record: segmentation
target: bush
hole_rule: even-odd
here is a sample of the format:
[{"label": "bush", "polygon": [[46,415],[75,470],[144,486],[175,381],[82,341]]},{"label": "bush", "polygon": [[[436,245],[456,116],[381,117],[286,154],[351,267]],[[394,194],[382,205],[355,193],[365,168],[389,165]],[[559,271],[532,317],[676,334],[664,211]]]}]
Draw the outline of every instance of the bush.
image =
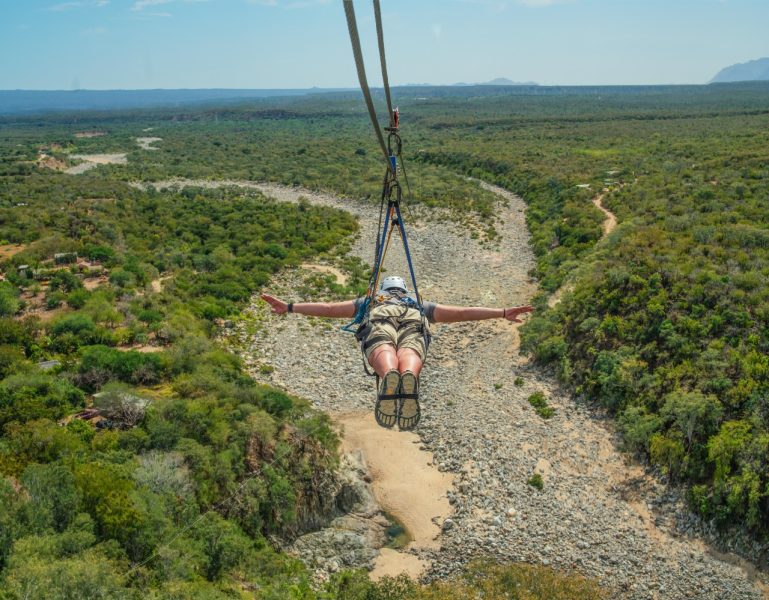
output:
[{"label": "bush", "polygon": [[126,385],[118,383],[111,383],[104,386],[99,393],[94,395],[94,406],[99,409],[101,414],[122,427],[128,428],[136,426],[143,418],[147,407],[150,403],[149,399],[143,397]]},{"label": "bush", "polygon": [[68,271],[60,270],[55,273],[51,278],[49,285],[49,291],[60,291],[66,293],[70,293],[76,290],[82,289],[83,285],[80,279],[74,274]]},{"label": "bush", "polygon": [[94,390],[107,381],[112,379],[134,384],[149,384],[158,382],[167,371],[165,358],[159,353],[141,353],[133,350],[124,352],[101,345],[96,345],[84,348],[78,370],[79,380],[87,389]]},{"label": "bush", "polygon": [[9,317],[15,315],[18,311],[20,307],[20,303],[18,299],[18,290],[8,282],[0,281],[0,317]]},{"label": "bush", "polygon": [[427,585],[420,585],[404,574],[397,577],[385,577],[377,582],[371,582],[364,571],[346,571],[334,575],[324,588],[327,594],[336,600],[579,600],[601,600],[607,598],[609,594],[600,588],[598,582],[575,573],[562,573],[545,566],[522,564],[498,564],[494,562],[477,560],[465,567],[464,571],[453,579],[437,581]]},{"label": "bush", "polygon": [[0,382],[0,427],[10,421],[17,420],[23,422],[30,420],[43,418],[52,419],[57,419],[62,417],[72,409],[82,407],[84,402],[84,393],[65,380],[56,378],[42,372],[32,372],[12,375]]},{"label": "bush", "polygon": [[555,410],[547,405],[546,396],[541,392],[536,392],[530,395],[528,399],[529,404],[533,407],[538,415],[544,419],[549,419],[555,414]]},{"label": "bush", "polygon": [[24,361],[25,357],[21,349],[15,346],[9,345],[0,345],[0,379],[4,378],[17,369],[18,365]]},{"label": "bush", "polygon": [[69,469],[60,464],[30,464],[22,474],[21,481],[30,498],[30,502],[24,506],[24,511],[28,514],[27,521],[34,524],[31,529],[37,533],[43,533],[50,529],[61,533],[74,521],[79,507],[80,497],[75,485],[74,477]]},{"label": "bush", "polygon": [[61,306],[66,296],[64,292],[56,291],[48,291],[45,296],[45,306],[47,310],[52,310],[57,308]]},{"label": "bush", "polygon": [[67,315],[54,322],[51,328],[51,332],[55,337],[66,333],[70,333],[79,337],[85,334],[91,333],[95,330],[96,326],[93,320],[89,315],[81,313],[74,313],[76,314]]},{"label": "bush", "polygon": [[69,306],[74,309],[78,310],[84,307],[90,295],[88,291],[84,289],[77,289],[69,293],[66,297],[66,301]]},{"label": "bush", "polygon": [[123,269],[116,269],[109,274],[109,282],[116,287],[121,288],[130,288],[135,286],[136,282],[136,276],[132,273]]},{"label": "bush", "polygon": [[527,480],[527,484],[539,490],[542,490],[544,486],[544,482],[542,477],[540,473],[535,473]]}]

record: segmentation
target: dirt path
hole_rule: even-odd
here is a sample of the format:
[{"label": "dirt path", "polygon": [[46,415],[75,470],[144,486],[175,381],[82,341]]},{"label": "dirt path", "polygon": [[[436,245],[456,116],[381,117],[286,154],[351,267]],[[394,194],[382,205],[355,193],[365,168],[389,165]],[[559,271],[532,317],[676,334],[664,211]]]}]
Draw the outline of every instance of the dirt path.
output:
[{"label": "dirt path", "polygon": [[[441,527],[437,546],[413,544],[405,550],[430,564],[428,578],[445,577],[475,557],[491,556],[499,560],[540,563],[597,577],[618,599],[690,598],[735,599],[762,598],[762,593],[743,568],[714,556],[699,540],[675,535],[676,497],[617,452],[612,424],[565,392],[555,381],[517,355],[517,328],[497,321],[435,326],[432,348],[422,381],[423,419],[415,437],[375,428],[365,430],[358,420],[345,442],[365,454],[375,485],[394,492],[390,479],[404,486],[393,497],[414,493],[414,503],[428,502],[424,514]],[[330,323],[296,316],[273,317],[259,300],[249,309],[252,318],[235,329],[246,350],[244,357],[256,377],[308,398],[333,415],[371,412],[373,384],[362,372],[359,353],[349,336]],[[535,262],[529,247],[522,200],[503,190],[490,187],[500,195],[501,245],[497,250],[486,250],[463,230],[445,222],[411,228],[409,241],[426,298],[451,304],[500,306],[526,303],[537,290],[526,274]],[[351,252],[369,261],[377,207],[322,194],[264,184],[231,182],[186,182],[213,187],[242,184],[284,201],[297,201],[301,194],[311,202],[346,209],[361,218],[361,236]],[[406,453],[418,446],[432,453],[431,463],[442,473],[451,473],[455,481],[444,497],[454,512],[447,520],[436,514],[435,492],[425,493],[420,477],[413,474],[420,461]],[[271,291],[287,299],[300,300],[295,291],[306,273],[299,269],[276,280]],[[544,392],[557,414],[545,421],[530,408],[528,396],[537,391]],[[390,476],[377,471],[377,455],[403,457]],[[545,484],[540,492],[526,483],[533,473],[540,472]],[[405,270],[402,255],[389,262],[392,274]],[[160,188],[185,183],[161,181]],[[391,457],[383,460],[383,469],[394,463]]]},{"label": "dirt path", "polygon": [[[610,234],[617,226],[617,220],[615,215],[610,211],[604,207],[602,202],[608,192],[604,191],[592,199],[592,203],[605,214],[605,218],[602,224],[602,229],[604,237]],[[554,292],[548,299],[547,303],[549,308],[553,308],[561,301],[565,294],[569,293],[573,288],[572,284],[566,283]]]},{"label": "dirt path", "polygon": [[592,201],[595,206],[604,213],[605,217],[602,227],[604,237],[613,231],[617,224],[617,220],[615,215],[603,206],[602,202],[606,195],[606,192],[594,197]]}]

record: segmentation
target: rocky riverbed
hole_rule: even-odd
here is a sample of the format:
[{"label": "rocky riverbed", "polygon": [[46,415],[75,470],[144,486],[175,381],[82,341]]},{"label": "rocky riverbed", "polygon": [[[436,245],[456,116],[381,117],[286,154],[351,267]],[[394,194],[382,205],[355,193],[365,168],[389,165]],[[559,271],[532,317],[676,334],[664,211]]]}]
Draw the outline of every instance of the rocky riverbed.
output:
[{"label": "rocky riverbed", "polygon": [[[755,599],[767,597],[746,566],[717,557],[697,536],[676,534],[679,529],[694,531],[677,496],[618,451],[611,421],[568,394],[548,375],[518,356],[517,329],[502,320],[437,326],[422,381],[423,417],[417,432],[423,448],[433,453],[433,465],[456,476],[446,495],[454,513],[441,521],[435,547],[411,550],[432,565],[425,578],[444,578],[475,557],[538,563],[597,577],[616,599]],[[293,315],[285,317],[270,316],[264,304],[254,299],[251,316],[227,332],[242,351],[255,377],[311,399],[318,407],[333,414],[370,410],[373,402],[373,383],[362,372],[360,355],[352,339],[334,324]],[[422,292],[427,299],[450,304],[498,306],[523,304],[533,296],[536,287],[527,274],[535,262],[529,247],[522,200],[496,188],[500,197],[498,229],[503,237],[497,248],[489,248],[449,221],[423,223],[408,230]],[[361,235],[351,251],[369,261],[377,211],[369,204],[298,190],[259,184],[247,184],[282,201],[296,201],[300,195],[315,203],[345,208],[361,218]],[[300,300],[296,291],[304,276],[300,269],[280,276],[270,290],[289,300]],[[556,414],[547,420],[539,416],[528,402],[529,395],[541,391]],[[402,255],[389,262],[390,273],[403,272]],[[542,479],[542,490],[527,483],[536,472]]]}]

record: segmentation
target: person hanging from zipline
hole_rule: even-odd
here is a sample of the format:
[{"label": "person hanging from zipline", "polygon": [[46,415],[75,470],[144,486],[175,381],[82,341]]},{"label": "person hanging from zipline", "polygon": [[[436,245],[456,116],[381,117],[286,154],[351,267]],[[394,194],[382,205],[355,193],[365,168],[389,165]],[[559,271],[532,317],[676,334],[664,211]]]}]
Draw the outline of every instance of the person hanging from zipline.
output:
[{"label": "person hanging from zipline", "polygon": [[[384,89],[389,119],[386,142],[380,129],[365,72],[352,0],[344,0],[344,7],[359,80],[369,115],[387,166],[381,199],[380,218],[374,256],[374,265],[366,297],[341,302],[325,303],[308,302],[287,303],[266,293],[260,297],[270,304],[275,315],[291,312],[312,316],[336,318],[355,318],[343,330],[355,333],[368,364],[373,368],[378,380],[375,416],[378,424],[389,428],[397,424],[401,430],[413,429],[420,419],[419,392],[419,377],[430,341],[429,323],[470,321],[501,318],[520,323],[519,316],[534,310],[530,305],[507,308],[462,307],[423,302],[417,288],[417,283],[400,208],[402,191],[398,178],[399,170],[405,172],[401,156],[402,143],[398,132],[400,121],[398,108],[393,109],[386,66],[379,0],[373,0]],[[393,231],[398,231],[403,244],[413,290],[409,291],[404,278],[389,276],[378,283]]]},{"label": "person hanging from zipline", "polygon": [[[411,430],[417,425],[421,413],[419,403],[419,377],[425,358],[430,339],[428,323],[447,323],[501,318],[520,324],[519,316],[534,311],[533,307],[528,305],[505,308],[465,307],[423,302],[421,312],[415,295],[409,292],[403,277],[390,276],[383,279],[371,304],[368,318],[356,334],[366,359],[380,380],[375,409],[376,421],[384,427],[392,427],[397,423],[401,430]],[[288,303],[264,292],[261,296],[269,305],[274,314],[294,313],[311,316],[335,318],[347,318],[355,316],[365,298],[332,303],[317,302]]]}]

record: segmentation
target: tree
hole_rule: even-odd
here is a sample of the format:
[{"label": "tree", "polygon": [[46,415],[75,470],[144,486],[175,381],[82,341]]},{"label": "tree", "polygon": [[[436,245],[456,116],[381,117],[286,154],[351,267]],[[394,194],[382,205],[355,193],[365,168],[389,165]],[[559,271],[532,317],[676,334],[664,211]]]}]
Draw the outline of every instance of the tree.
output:
[{"label": "tree", "polygon": [[99,409],[100,413],[107,418],[126,428],[134,427],[143,419],[150,400],[137,394],[134,390],[121,383],[111,383],[104,386],[100,392],[94,395],[94,406]]},{"label": "tree", "polygon": [[687,441],[687,448],[691,447],[694,438],[706,440],[714,433],[723,414],[723,407],[714,395],[705,395],[698,391],[690,392],[682,392],[678,391],[667,395],[660,416],[673,422],[674,426],[678,428]]},{"label": "tree", "polygon": [[58,532],[64,531],[72,522],[76,515],[80,500],[80,496],[75,485],[75,479],[70,470],[62,464],[29,464],[22,475],[21,481],[30,497],[30,502],[25,505],[25,511],[28,521],[37,523],[33,530],[41,533],[50,528]]},{"label": "tree", "polygon": [[83,405],[84,397],[83,392],[65,380],[53,377],[47,374],[38,372],[13,374],[0,383],[0,426],[12,420],[25,421],[42,418],[57,419],[65,415],[69,410]]}]

